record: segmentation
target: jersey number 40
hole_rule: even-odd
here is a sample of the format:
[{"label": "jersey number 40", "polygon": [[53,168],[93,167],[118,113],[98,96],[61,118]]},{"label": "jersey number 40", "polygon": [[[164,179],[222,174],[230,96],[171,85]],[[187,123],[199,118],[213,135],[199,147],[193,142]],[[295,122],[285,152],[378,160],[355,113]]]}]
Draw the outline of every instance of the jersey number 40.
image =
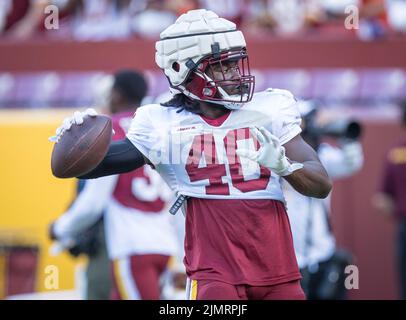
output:
[{"label": "jersey number 40", "polygon": [[[266,189],[269,182],[271,173],[269,169],[259,166],[259,176],[252,178],[245,177],[241,159],[235,152],[239,141],[243,141],[251,140],[256,150],[260,147],[257,139],[253,136],[248,128],[242,128],[229,131],[223,140],[223,150],[226,155],[228,163],[220,163],[217,151],[215,139],[212,133],[195,136],[190,150],[186,166],[185,167],[191,182],[194,182],[208,179],[209,183],[206,187],[206,194],[213,195],[230,195],[230,188],[228,183],[223,181],[223,177],[227,177],[229,171],[229,176],[233,187],[244,193],[254,191]],[[204,166],[201,165],[203,159]]]}]

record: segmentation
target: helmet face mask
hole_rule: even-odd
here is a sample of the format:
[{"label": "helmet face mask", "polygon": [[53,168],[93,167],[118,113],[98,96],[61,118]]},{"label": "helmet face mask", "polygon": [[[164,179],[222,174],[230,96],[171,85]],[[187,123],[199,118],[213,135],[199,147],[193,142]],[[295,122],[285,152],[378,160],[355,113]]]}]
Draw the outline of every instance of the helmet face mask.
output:
[{"label": "helmet face mask", "polygon": [[253,95],[255,84],[255,77],[250,74],[249,60],[245,49],[222,53],[218,55],[211,55],[202,59],[196,69],[192,71],[188,79],[186,80],[185,89],[194,95],[198,97],[199,100],[217,103],[220,104],[229,102],[242,104],[250,101]]}]

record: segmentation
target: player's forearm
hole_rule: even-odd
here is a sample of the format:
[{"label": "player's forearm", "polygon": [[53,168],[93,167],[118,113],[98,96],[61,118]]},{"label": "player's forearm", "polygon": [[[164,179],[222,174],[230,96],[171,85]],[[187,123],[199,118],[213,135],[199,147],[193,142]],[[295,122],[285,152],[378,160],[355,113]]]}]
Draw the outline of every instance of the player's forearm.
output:
[{"label": "player's forearm", "polygon": [[[55,222],[54,231],[55,235],[58,239],[75,237],[85,230],[93,225],[101,216],[103,212],[102,210],[96,210],[99,208],[92,210],[89,208],[85,208],[85,210],[81,211],[76,210],[74,207],[73,210],[70,210],[62,216]],[[91,204],[92,206],[95,202]]]},{"label": "player's forearm", "polygon": [[100,164],[94,169],[90,172],[77,178],[84,179],[92,179],[110,175],[119,174],[123,173],[130,172],[144,165],[145,163],[145,159],[141,152],[127,139],[113,142],[112,143],[109,148],[108,152],[106,156]]},{"label": "player's forearm", "polygon": [[332,185],[328,176],[325,170],[319,161],[306,161],[302,164],[305,166],[301,169],[296,171],[289,175],[284,177],[292,186],[295,190],[302,194],[306,196],[318,198],[326,198],[331,191]]}]

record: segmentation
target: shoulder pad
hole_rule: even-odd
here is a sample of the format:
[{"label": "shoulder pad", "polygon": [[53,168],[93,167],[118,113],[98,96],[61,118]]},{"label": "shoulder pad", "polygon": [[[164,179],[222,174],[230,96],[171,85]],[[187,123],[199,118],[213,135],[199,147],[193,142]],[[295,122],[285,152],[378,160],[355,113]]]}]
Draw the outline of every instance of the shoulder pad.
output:
[{"label": "shoulder pad", "polygon": [[296,99],[293,94],[289,91],[284,89],[273,88],[269,88],[265,90],[268,93],[279,95],[282,95],[290,99],[292,99],[296,100]]}]

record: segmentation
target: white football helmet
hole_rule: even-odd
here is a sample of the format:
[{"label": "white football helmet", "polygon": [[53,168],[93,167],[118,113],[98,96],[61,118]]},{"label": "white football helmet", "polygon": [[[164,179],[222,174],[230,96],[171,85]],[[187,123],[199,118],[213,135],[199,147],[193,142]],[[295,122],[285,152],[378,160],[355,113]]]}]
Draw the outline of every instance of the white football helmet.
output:
[{"label": "white football helmet", "polygon": [[[252,99],[256,79],[250,74],[249,61],[246,49],[246,43],[242,32],[236,29],[236,25],[228,20],[219,17],[214,12],[203,9],[190,11],[180,16],[175,23],[163,31],[160,35],[161,40],[156,43],[156,62],[168,78],[172,91],[176,93],[182,93],[193,99],[220,104],[230,109],[236,109]],[[230,78],[224,71],[224,63],[233,62],[234,75]],[[216,78],[212,78],[208,75],[217,74]]]}]

